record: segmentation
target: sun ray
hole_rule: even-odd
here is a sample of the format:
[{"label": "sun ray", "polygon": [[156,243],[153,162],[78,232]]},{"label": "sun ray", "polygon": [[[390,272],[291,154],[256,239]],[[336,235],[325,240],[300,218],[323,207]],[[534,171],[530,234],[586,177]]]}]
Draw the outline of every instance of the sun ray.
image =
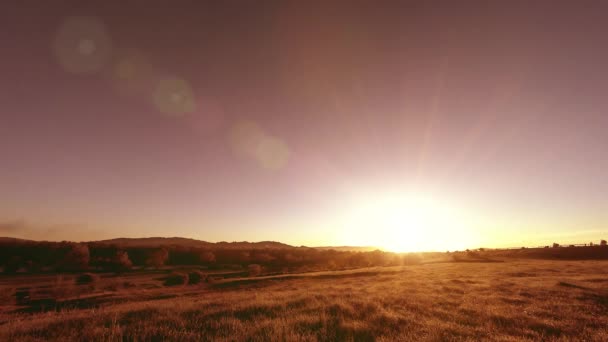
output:
[{"label": "sun ray", "polygon": [[437,76],[437,86],[431,103],[431,107],[428,115],[421,148],[419,152],[416,179],[420,180],[425,170],[425,166],[430,143],[434,129],[437,123],[439,112],[439,107],[442,94],[445,84],[445,76],[449,61],[448,57],[444,57],[441,62]]}]

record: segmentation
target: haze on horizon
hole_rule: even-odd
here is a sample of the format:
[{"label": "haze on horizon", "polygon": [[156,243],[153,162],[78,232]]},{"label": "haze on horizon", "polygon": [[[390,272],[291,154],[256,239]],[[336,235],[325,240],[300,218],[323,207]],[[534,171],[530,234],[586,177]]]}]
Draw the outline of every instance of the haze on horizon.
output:
[{"label": "haze on horizon", "polygon": [[211,241],[273,240],[295,245],[365,245],[400,251],[437,250],[597,241],[608,234],[608,132],[608,58],[606,1],[514,1],[504,2],[462,1],[310,2],[288,1],[200,1],[190,6],[147,2],[145,8],[133,4],[65,2],[3,4],[0,52],[0,235],[43,240],[93,240],[120,237],[179,236]]}]

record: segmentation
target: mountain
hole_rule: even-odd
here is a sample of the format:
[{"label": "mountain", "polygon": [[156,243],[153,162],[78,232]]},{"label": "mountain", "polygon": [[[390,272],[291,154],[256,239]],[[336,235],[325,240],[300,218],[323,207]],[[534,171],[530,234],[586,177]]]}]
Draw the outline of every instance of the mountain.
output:
[{"label": "mountain", "polygon": [[0,243],[19,243],[36,242],[32,240],[9,237],[0,237]]},{"label": "mountain", "polygon": [[272,249],[281,249],[296,248],[296,247],[278,242],[271,241],[251,242],[241,241],[243,242],[225,242],[225,241],[214,243],[201,240],[177,237],[170,237],[166,238],[162,237],[151,237],[147,238],[118,238],[106,240],[94,241],[96,243],[114,244],[115,245],[127,247],[146,247],[169,246],[177,246],[194,247],[216,249],[263,249],[267,248]]},{"label": "mountain", "polygon": [[369,246],[321,246],[319,247],[313,247],[314,249],[323,250],[330,250],[343,251],[364,252],[378,250],[381,248]]},{"label": "mountain", "polygon": [[164,245],[176,245],[190,247],[208,247],[214,244],[206,241],[187,238],[177,237],[148,237],[146,238],[117,238],[105,240],[93,241],[91,242],[98,243],[111,244],[120,246],[131,247],[154,247]]},{"label": "mountain", "polygon": [[[245,241],[235,242],[228,242],[224,241],[218,242],[211,242],[189,238],[177,237],[148,237],[144,238],[118,238],[94,241],[90,241],[87,243],[108,244],[126,247],[148,247],[171,246],[191,247],[213,249],[281,249],[304,248],[313,248],[319,250],[351,251],[360,252],[377,250],[377,247],[363,246],[328,246],[312,247],[300,246],[298,247],[278,242],[272,241],[249,242]],[[34,243],[40,241],[22,239],[9,237],[0,237],[0,243]]]}]

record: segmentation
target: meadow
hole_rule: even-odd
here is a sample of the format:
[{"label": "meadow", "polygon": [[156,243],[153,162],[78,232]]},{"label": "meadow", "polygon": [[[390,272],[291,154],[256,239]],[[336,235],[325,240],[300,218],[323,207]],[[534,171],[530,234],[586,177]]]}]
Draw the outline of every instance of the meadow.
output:
[{"label": "meadow", "polygon": [[[251,277],[216,277],[210,281],[192,285],[164,286],[159,272],[144,272],[120,275],[103,275],[94,283],[76,286],[71,276],[31,275],[3,276],[0,280],[2,292],[0,319],[0,341],[60,340],[65,341],[152,341],[169,340],[192,341],[533,341],[608,341],[608,261],[585,260],[581,261],[504,259],[499,262],[484,260],[434,262],[403,266],[361,268],[349,270]],[[64,305],[46,311],[43,307],[19,306],[12,298],[16,289],[15,284],[37,284],[44,289],[63,289]]]}]

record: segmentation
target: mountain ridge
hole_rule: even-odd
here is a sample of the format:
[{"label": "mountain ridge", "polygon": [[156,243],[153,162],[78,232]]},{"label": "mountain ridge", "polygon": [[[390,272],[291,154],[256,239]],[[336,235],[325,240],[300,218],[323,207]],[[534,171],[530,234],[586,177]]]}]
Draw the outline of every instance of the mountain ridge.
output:
[{"label": "mountain ridge", "polygon": [[[149,237],[129,238],[122,237],[109,239],[86,241],[81,242],[96,244],[110,244],[125,247],[149,247],[172,246],[195,247],[201,248],[218,249],[218,248],[237,249],[249,248],[256,249],[263,249],[267,248],[274,249],[309,248],[320,250],[353,251],[372,251],[379,248],[367,246],[317,246],[313,247],[303,246],[295,246],[275,241],[259,241],[255,242],[243,241],[238,241],[228,242],[226,241],[212,242],[190,238],[180,237]],[[59,241],[35,240],[10,237],[0,237],[0,242],[26,243],[41,242],[61,242]]]}]

